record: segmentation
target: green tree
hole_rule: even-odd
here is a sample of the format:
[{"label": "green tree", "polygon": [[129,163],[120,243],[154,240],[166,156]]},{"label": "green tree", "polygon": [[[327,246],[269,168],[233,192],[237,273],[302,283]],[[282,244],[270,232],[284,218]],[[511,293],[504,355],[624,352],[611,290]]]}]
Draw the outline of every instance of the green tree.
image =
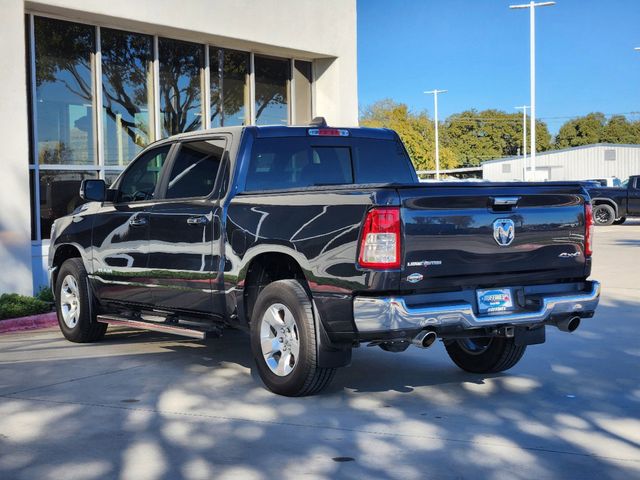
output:
[{"label": "green tree", "polygon": [[[522,120],[521,114],[515,113],[507,113],[503,111],[490,109],[491,110],[478,111],[473,109],[449,116],[444,124],[444,144],[454,151],[464,165],[479,165],[484,161],[500,157],[517,155],[523,149]],[[545,122],[536,121],[536,151],[543,151],[549,149],[551,137]],[[530,144],[530,132],[528,132],[526,143]]]},{"label": "green tree", "polygon": [[[405,145],[414,165],[417,170],[427,169],[431,170],[435,168],[435,156],[434,127],[433,122],[424,111],[417,114],[409,111],[407,105],[395,102],[389,98],[377,102],[365,108],[361,115],[360,124],[364,126],[379,128],[390,128],[397,132]],[[445,146],[440,149],[440,167],[444,169],[459,167],[459,161],[455,152]]]},{"label": "green tree", "polygon": [[605,143],[636,144],[640,143],[640,121],[632,122],[628,121],[626,117],[622,115],[615,115],[610,118],[603,130],[602,135],[599,141]]},{"label": "green tree", "polygon": [[588,115],[567,121],[561,127],[555,140],[555,148],[559,149],[597,143],[603,138],[606,120],[604,113],[595,112]]}]

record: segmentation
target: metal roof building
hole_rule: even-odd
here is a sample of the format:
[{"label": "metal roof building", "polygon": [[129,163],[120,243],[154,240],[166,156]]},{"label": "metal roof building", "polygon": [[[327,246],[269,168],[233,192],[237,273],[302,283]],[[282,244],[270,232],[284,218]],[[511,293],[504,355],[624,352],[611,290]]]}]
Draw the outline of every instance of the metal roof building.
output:
[{"label": "metal roof building", "polygon": [[[632,175],[640,174],[640,145],[610,144],[600,143],[540,153],[536,154],[536,180],[542,181],[583,180],[613,177],[623,180]],[[508,157],[484,162],[482,166],[483,178],[492,181],[509,181],[516,180],[520,181],[524,179],[524,165],[522,157]],[[531,160],[527,158],[527,168]],[[530,174],[527,178],[532,179]]]}]

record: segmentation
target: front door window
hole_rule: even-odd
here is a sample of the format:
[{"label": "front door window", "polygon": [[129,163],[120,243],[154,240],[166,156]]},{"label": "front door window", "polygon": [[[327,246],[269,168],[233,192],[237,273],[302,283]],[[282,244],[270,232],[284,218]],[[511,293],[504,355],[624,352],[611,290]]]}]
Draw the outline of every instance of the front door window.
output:
[{"label": "front door window", "polygon": [[125,203],[148,200],[152,199],[160,176],[161,171],[170,149],[170,144],[147,151],[140,157],[127,169],[119,183],[116,203]]}]

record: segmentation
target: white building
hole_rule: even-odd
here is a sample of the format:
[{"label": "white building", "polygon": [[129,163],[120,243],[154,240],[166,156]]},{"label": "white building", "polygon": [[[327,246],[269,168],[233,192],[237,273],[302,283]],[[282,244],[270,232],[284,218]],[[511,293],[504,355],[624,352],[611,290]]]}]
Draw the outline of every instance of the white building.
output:
[{"label": "white building", "polygon": [[146,144],[174,133],[222,125],[255,124],[301,124],[320,114],[332,125],[357,126],[356,23],[356,0],[205,0],[169,1],[147,0],[3,0],[0,9],[0,115],[3,119],[0,202],[0,292],[31,293],[46,283],[46,259],[50,226],[54,219],[73,210],[80,200],[77,195],[80,179],[100,177],[111,181]]},{"label": "white building", "polygon": [[[604,144],[595,144],[539,153],[536,156],[536,180],[547,181],[602,179],[614,176],[622,180],[632,175],[640,175],[640,145]],[[488,161],[482,163],[483,178],[492,181],[504,181],[523,180],[524,170],[524,163],[522,157],[509,157]],[[527,157],[527,167],[530,167],[530,158]],[[531,179],[530,173],[527,179]]]}]

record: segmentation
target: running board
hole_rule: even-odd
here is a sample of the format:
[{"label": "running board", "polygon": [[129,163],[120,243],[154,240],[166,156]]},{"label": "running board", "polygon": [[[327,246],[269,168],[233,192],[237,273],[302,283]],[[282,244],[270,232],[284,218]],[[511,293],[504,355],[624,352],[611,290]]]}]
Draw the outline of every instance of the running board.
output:
[{"label": "running board", "polygon": [[192,327],[187,327],[182,325],[148,321],[113,315],[98,315],[96,321],[107,324],[160,332],[198,339],[205,339],[212,336],[220,336],[220,329],[203,329]]}]

